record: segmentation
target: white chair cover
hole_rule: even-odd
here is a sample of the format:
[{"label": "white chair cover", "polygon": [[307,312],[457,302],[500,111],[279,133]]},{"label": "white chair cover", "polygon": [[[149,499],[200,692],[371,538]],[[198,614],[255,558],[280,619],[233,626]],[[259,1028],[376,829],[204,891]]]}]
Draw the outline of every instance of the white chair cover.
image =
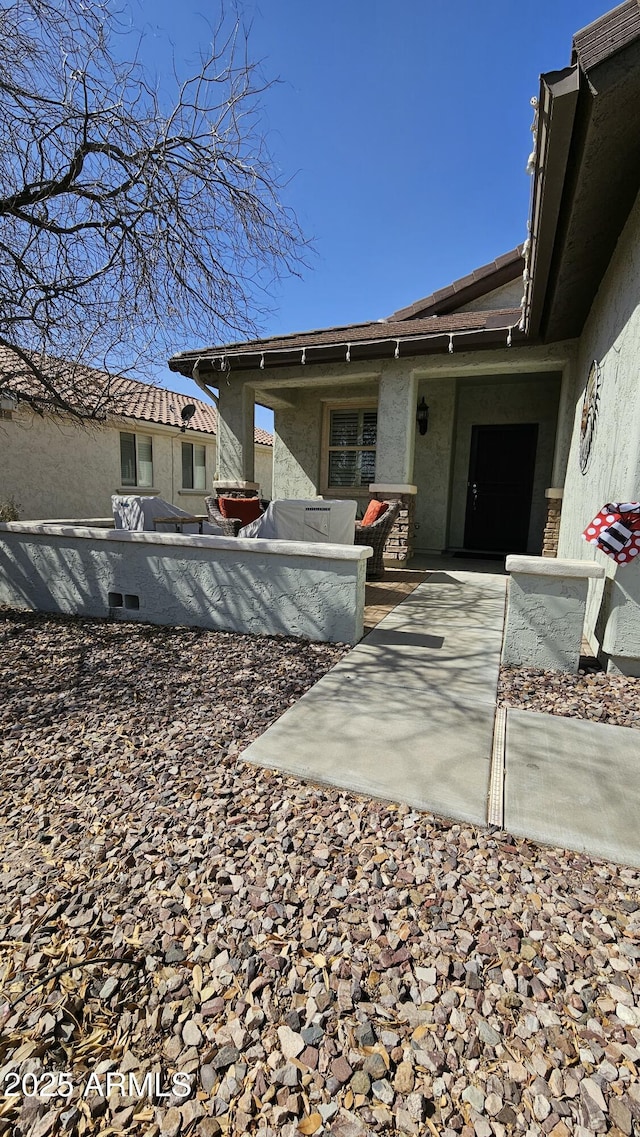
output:
[{"label": "white chair cover", "polygon": [[[154,518],[172,516],[177,518],[191,516],[188,512],[177,507],[157,496],[113,495],[111,499],[115,529],[155,531]],[[222,535],[222,528],[203,521],[202,530],[204,534]],[[185,524],[182,528],[183,533],[199,533],[199,524]],[[168,524],[161,524],[156,531],[163,532],[175,532],[175,526]]]},{"label": "white chair cover", "polygon": [[261,517],[240,529],[238,537],[245,537],[308,542],[318,542],[353,545],[357,504],[354,500],[333,500],[315,499],[309,500],[284,499],[271,501]]}]

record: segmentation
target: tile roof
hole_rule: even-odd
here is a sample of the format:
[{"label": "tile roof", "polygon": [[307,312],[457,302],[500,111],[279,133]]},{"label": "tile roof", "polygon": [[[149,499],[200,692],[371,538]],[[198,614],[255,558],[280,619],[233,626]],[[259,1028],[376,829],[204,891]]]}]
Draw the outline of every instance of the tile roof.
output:
[{"label": "tile roof", "polygon": [[[217,411],[214,406],[194,397],[131,378],[109,375],[97,369],[83,366],[77,370],[78,382],[88,395],[95,397],[109,382],[111,414],[177,428],[182,426],[181,412],[184,407],[190,404],[196,407],[195,413],[188,423],[188,430],[216,436],[217,430]],[[29,394],[37,393],[37,383],[29,370],[15,354],[8,349],[0,347],[0,386],[6,391]],[[254,442],[264,445],[273,446],[273,436],[266,430],[256,427],[254,431]],[[64,387],[64,372],[60,373],[56,364],[56,380],[60,378]]]},{"label": "tile roof", "polygon": [[217,425],[217,412],[215,407],[193,397],[127,378],[115,378],[111,384],[117,401],[119,413],[140,420],[173,427],[182,426],[181,412],[186,405],[193,405],[197,409],[188,424],[189,429],[212,435],[216,435]]},{"label": "tile roof", "polygon": [[[196,409],[195,413],[188,423],[188,430],[214,435],[217,433],[217,410],[214,406],[194,397],[142,382],[125,378],[115,378],[113,382],[114,392],[119,401],[119,410],[121,414],[140,420],[173,427],[182,426],[181,411],[186,405],[193,405]],[[273,445],[273,435],[261,428],[254,428],[254,442],[265,445]]]},{"label": "tile roof", "polygon": [[440,315],[472,300],[476,299],[522,275],[524,269],[523,244],[443,288],[393,313],[388,320],[406,320],[434,315]]},{"label": "tile roof", "polygon": [[640,37],[640,6],[637,0],[627,0],[576,33],[573,40],[573,62],[578,62],[586,73]]},{"label": "tile roof", "polygon": [[266,364],[270,353],[290,353],[325,348],[371,346],[388,341],[392,351],[396,340],[407,342],[454,334],[479,332],[512,328],[517,328],[521,318],[520,308],[485,311],[471,311],[409,320],[392,318],[369,323],[353,324],[205,348],[176,355],[169,362],[171,369],[177,371],[188,362],[189,366],[194,358],[211,359],[255,356],[256,363],[264,352]]}]

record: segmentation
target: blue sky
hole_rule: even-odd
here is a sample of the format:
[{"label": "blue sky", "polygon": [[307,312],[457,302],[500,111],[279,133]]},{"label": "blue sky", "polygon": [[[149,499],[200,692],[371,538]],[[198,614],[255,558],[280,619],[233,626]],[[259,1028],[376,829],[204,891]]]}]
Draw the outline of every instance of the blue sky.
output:
[{"label": "blue sky", "polygon": [[[264,129],[279,171],[288,181],[285,196],[315,248],[304,276],[283,282],[272,295],[273,313],[260,323],[264,335],[381,318],[515,247],[525,238],[531,182],[524,169],[532,146],[530,98],[538,93],[540,73],[569,65],[572,35],[607,10],[606,0],[373,0],[237,0],[249,33],[249,49],[266,76],[280,81],[264,95]],[[194,0],[139,0],[134,19],[145,32],[143,53],[162,83],[173,53],[178,66],[187,68],[206,44],[218,7]],[[165,370],[154,374],[154,381],[195,394],[194,386]],[[270,416],[257,409],[257,424],[270,427]],[[183,349],[201,346],[187,341]]]}]

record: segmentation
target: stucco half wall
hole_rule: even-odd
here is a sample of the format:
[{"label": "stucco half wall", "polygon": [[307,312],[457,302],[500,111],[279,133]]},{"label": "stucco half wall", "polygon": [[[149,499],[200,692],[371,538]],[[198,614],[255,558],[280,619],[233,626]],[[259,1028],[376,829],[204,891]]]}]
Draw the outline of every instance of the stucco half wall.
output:
[{"label": "stucco half wall", "polygon": [[371,552],[367,547],[109,530],[52,523],[11,523],[0,525],[0,602],[12,607],[81,616],[104,617],[173,626],[183,625],[254,634],[299,636],[317,641],[357,643],[363,635],[366,561]]}]

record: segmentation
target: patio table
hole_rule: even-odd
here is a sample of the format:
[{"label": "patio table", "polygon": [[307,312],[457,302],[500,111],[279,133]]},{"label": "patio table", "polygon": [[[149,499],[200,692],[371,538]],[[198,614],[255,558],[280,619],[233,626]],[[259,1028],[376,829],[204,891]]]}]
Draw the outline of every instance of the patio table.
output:
[{"label": "patio table", "polygon": [[175,532],[183,532],[183,526],[186,524],[191,525],[198,524],[199,535],[203,533],[203,523],[208,521],[208,515],[174,515],[172,516],[159,516],[153,518],[154,530],[157,530],[157,526],[163,524],[175,525]]}]

